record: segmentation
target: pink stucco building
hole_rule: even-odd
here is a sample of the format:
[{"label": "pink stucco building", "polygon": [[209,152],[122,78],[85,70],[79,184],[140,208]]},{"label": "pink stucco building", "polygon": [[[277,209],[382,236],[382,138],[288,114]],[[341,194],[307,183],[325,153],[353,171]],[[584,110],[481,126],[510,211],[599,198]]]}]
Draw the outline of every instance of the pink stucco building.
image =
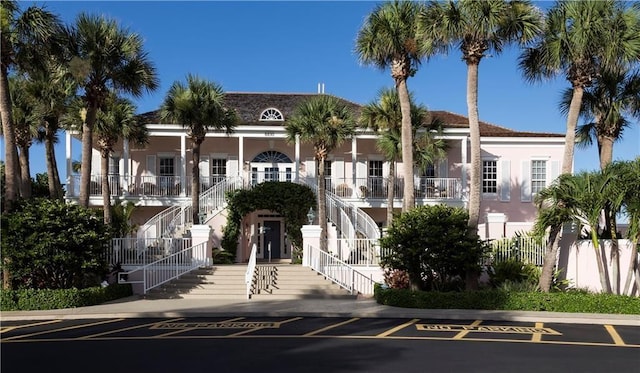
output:
[{"label": "pink stucco building", "polygon": [[[200,168],[203,192],[232,178],[245,187],[268,180],[296,182],[315,178],[316,167],[311,145],[287,142],[284,126],[297,104],[313,94],[242,93],[227,93],[226,104],[237,111],[240,121],[233,134],[211,131],[202,145]],[[564,134],[521,132],[480,121],[482,157],[482,195],[479,233],[482,238],[511,237],[515,232],[528,230],[536,217],[536,209],[532,202],[532,195],[550,183],[559,174],[564,143]],[[161,235],[165,233],[144,227],[154,216],[176,206],[184,206],[190,203],[191,158],[190,141],[182,125],[161,123],[157,111],[141,115],[151,133],[148,146],[137,149],[126,142],[120,142],[111,157],[109,171],[111,189],[114,199],[133,201],[137,207],[132,222],[141,226],[140,233]],[[328,188],[340,203],[358,209],[380,228],[385,227],[389,164],[376,148],[377,133],[359,128],[356,136],[331,153],[326,164]],[[423,169],[414,168],[416,204],[446,204],[465,207],[468,202],[470,153],[468,120],[465,116],[443,111],[431,111],[432,115],[446,123],[442,136],[448,146],[446,159]],[[269,227],[273,257],[286,258],[291,256],[284,219],[268,211],[257,211],[244,218],[243,242],[260,242],[256,237],[260,227]],[[70,201],[77,200],[79,192],[79,176],[71,172],[71,134],[67,134],[67,197]],[[100,192],[100,155],[94,148],[90,206],[102,206]],[[213,228],[214,244],[221,241],[221,228],[225,223],[225,215],[222,210],[206,216],[205,223]],[[402,166],[399,162],[394,207],[400,210],[402,203]],[[246,260],[248,254],[244,248],[238,251],[238,261]],[[334,227],[333,236],[340,237],[342,227]],[[347,102],[357,113],[361,105]],[[261,249],[259,255],[267,255]]]}]

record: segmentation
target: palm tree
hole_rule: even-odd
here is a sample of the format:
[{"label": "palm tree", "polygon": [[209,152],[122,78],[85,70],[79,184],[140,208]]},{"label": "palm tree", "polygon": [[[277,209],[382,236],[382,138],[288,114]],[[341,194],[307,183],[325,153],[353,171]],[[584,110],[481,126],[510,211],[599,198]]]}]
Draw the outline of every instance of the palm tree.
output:
[{"label": "palm tree", "polygon": [[58,140],[57,134],[62,127],[61,118],[66,114],[72,100],[77,97],[75,93],[77,88],[76,82],[62,65],[55,63],[50,63],[45,68],[30,74],[30,83],[26,89],[36,102],[36,112],[42,123],[39,129],[38,141],[44,142],[49,190],[49,198],[58,199],[63,198],[63,192],[57,165],[54,145]]},{"label": "palm tree", "polygon": [[98,110],[103,109],[110,91],[140,97],[144,91],[151,91],[157,89],[158,81],[155,68],[148,58],[147,54],[143,49],[143,39],[139,35],[119,26],[115,20],[99,16],[93,16],[82,13],[77,18],[74,26],[68,30],[68,41],[72,56],[69,66],[84,93],[86,112],[82,133],[82,160],[79,201],[80,206],[88,206],[91,171],[91,163],[93,132]]},{"label": "palm tree", "polygon": [[[640,72],[632,72],[627,69],[605,70],[596,78],[592,86],[586,88],[583,94],[583,100],[580,114],[588,122],[577,127],[576,135],[577,139],[577,145],[586,147],[592,145],[595,139],[597,145],[600,163],[600,169],[604,170],[613,160],[613,146],[615,142],[621,139],[625,128],[631,125],[630,117],[640,117]],[[560,108],[562,113],[567,116],[573,94],[573,89],[569,88],[563,92]]]},{"label": "palm tree", "polygon": [[97,112],[95,129],[97,145],[101,155],[101,189],[103,201],[103,218],[105,224],[111,224],[112,219],[111,212],[111,195],[109,179],[109,158],[116,143],[122,138],[129,140],[134,144],[143,145],[147,143],[148,139],[148,132],[145,125],[139,123],[136,119],[135,112],[136,108],[131,101],[114,95],[111,95],[105,104],[105,109]]},{"label": "palm tree", "polygon": [[425,46],[429,42],[444,45],[445,53],[451,45],[457,46],[462,53],[462,59],[467,63],[467,101],[470,135],[471,157],[469,207],[469,217],[468,226],[470,235],[477,235],[477,230],[480,211],[481,158],[478,104],[478,70],[481,60],[489,53],[495,55],[500,54],[505,46],[514,42],[527,43],[539,34],[541,27],[541,13],[527,1],[515,1],[495,0],[489,1],[463,0],[454,2],[450,0],[445,3],[433,1],[420,13],[418,20],[418,36],[425,40]]},{"label": "palm tree", "polygon": [[433,45],[423,46],[421,41],[416,37],[416,28],[417,16],[422,6],[416,1],[396,1],[379,4],[368,17],[358,34],[356,42],[356,49],[360,62],[366,65],[372,65],[382,70],[390,68],[391,72],[399,98],[402,117],[401,123],[402,153],[404,184],[403,213],[414,207],[415,203],[413,175],[413,163],[411,115],[409,91],[407,85],[407,79],[415,74],[421,59],[432,54]]},{"label": "palm tree", "polygon": [[168,91],[161,109],[161,119],[174,123],[180,124],[188,130],[188,135],[192,142],[192,156],[193,154],[191,193],[193,218],[194,223],[199,221],[198,215],[200,211],[199,201],[200,185],[200,173],[199,169],[200,159],[200,148],[209,130],[223,130],[228,134],[233,132],[237,122],[236,112],[225,107],[224,99],[225,95],[222,87],[216,83],[205,80],[190,74],[186,77],[186,85],[178,81],[174,82]]},{"label": "palm tree", "polygon": [[285,123],[285,129],[288,141],[294,142],[297,136],[301,142],[313,144],[315,158],[317,166],[318,220],[322,230],[321,237],[321,249],[327,251],[327,225],[325,179],[325,162],[327,155],[343,142],[355,135],[356,121],[351,110],[342,100],[330,95],[317,95],[302,102],[297,106],[291,119]]},{"label": "palm tree", "polygon": [[[632,249],[637,250],[640,236],[640,158],[639,156],[635,160],[623,162],[615,162],[608,166],[612,170],[606,171],[617,176],[613,183],[617,186],[620,194],[622,194],[622,210],[627,217],[629,224],[627,233],[627,237],[632,243]],[[622,294],[628,294],[631,286],[631,280],[635,272],[636,289],[640,289],[640,265],[638,262],[638,256],[636,251],[633,251],[630,256],[625,284]]]},{"label": "palm tree", "polygon": [[8,77],[10,70],[17,68],[26,72],[41,59],[34,57],[44,55],[43,51],[55,44],[51,38],[61,26],[57,17],[42,7],[32,6],[21,12],[16,1],[1,1],[0,6],[1,27],[0,34],[0,48],[2,52],[0,56],[0,117],[2,124],[5,143],[6,189],[4,211],[11,211],[13,202],[19,195],[19,187],[18,176],[19,172],[18,156],[16,148],[16,135],[13,120]]},{"label": "palm tree", "polygon": [[29,95],[26,89],[28,82],[23,76],[13,76],[9,79],[12,104],[12,110],[13,122],[15,130],[16,144],[19,151],[19,156],[21,188],[21,194],[23,198],[31,198],[31,183],[29,151],[35,137],[37,137],[38,123],[33,113],[34,109],[34,100]]},{"label": "palm tree", "polygon": [[[553,78],[562,73],[572,86],[572,96],[567,113],[565,144],[561,173],[568,174],[572,172],[577,123],[580,111],[584,91],[601,72],[617,68],[637,59],[640,54],[640,7],[627,7],[624,3],[611,0],[601,1],[578,1],[558,2],[548,11],[542,36],[537,40],[532,48],[527,48],[520,57],[519,65],[526,79],[534,81]],[[552,265],[556,262],[554,258],[545,258],[545,265]],[[553,270],[543,267],[543,274],[550,274]],[[559,234],[560,228],[554,227],[551,231]],[[551,256],[552,250],[548,247],[546,256]],[[550,242],[555,242],[558,237],[550,237]]]},{"label": "palm tree", "polygon": [[[396,162],[400,158],[402,146],[401,137],[401,124],[402,118],[401,107],[398,93],[396,89],[382,88],[378,94],[378,99],[363,107],[360,120],[362,124],[381,134],[377,142],[377,147],[385,156],[390,165],[389,169],[387,195],[387,226],[390,226],[393,219],[393,208]],[[416,164],[433,163],[446,155],[443,143],[433,139],[432,132],[441,130],[441,125],[438,121],[426,122],[430,112],[423,105],[414,105],[411,93],[410,92],[412,131],[413,146],[414,151],[413,158],[417,160]]]}]

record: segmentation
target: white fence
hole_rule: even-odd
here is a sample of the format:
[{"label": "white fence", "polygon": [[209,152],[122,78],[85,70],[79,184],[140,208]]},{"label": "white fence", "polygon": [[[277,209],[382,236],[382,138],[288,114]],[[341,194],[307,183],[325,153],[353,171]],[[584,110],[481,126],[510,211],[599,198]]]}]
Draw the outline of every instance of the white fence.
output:
[{"label": "white fence", "polygon": [[357,294],[372,295],[374,290],[374,283],[373,279],[359,272],[353,267],[329,253],[314,247],[309,246],[307,250],[310,256],[309,264],[312,269],[321,274],[331,281],[337,284],[341,287],[347,290],[352,294]]},{"label": "white fence", "polygon": [[491,251],[485,260],[485,264],[488,264],[500,262],[511,259],[517,260],[539,266],[543,266],[544,258],[546,251],[546,241],[539,243],[534,239],[530,237],[514,237],[510,239],[502,239],[490,241]]},{"label": "white fence", "polygon": [[338,239],[336,243],[336,249],[332,251],[339,259],[351,265],[358,266],[372,266],[376,267],[380,265],[380,258],[388,252],[382,252],[379,243],[378,239]]},{"label": "white fence", "polygon": [[256,268],[257,260],[257,245],[254,243],[252,249],[245,274],[246,293],[247,299],[250,299],[252,291],[252,286]]},{"label": "white fence", "polygon": [[191,238],[114,238],[111,242],[111,247],[107,254],[107,262],[113,265],[118,264],[123,266],[140,265],[144,265],[172,254],[178,252],[182,251],[191,246]]},{"label": "white fence", "polygon": [[179,277],[184,274],[207,264],[206,252],[206,243],[201,243],[172,254],[147,264],[140,268],[118,274],[118,283],[142,284],[143,293],[145,294],[150,290],[163,284]]}]

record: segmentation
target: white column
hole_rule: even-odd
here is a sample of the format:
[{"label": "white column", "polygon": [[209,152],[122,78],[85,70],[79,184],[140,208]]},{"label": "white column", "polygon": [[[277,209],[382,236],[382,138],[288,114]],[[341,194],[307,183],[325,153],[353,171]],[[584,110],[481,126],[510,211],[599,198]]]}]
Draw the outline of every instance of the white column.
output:
[{"label": "white column", "polygon": [[302,266],[309,267],[315,261],[316,261],[319,256],[320,244],[320,240],[322,229],[319,225],[303,225],[301,229],[303,242],[303,251]]},{"label": "white column", "polygon": [[212,263],[212,229],[209,225],[193,225],[190,231],[192,240],[192,246],[195,246],[204,243],[206,248],[205,252],[198,251],[194,251],[193,258],[195,259],[204,265],[211,265]]},{"label": "white column", "polygon": [[72,185],[72,181],[71,177],[72,173],[72,143],[71,134],[67,131],[65,132],[66,154],[66,183],[67,193],[69,193],[69,196],[75,196],[74,192],[75,190],[74,185]]},{"label": "white column", "polygon": [[244,172],[244,136],[239,136],[238,143],[238,171],[243,178],[245,176],[243,170]]},{"label": "white column", "polygon": [[467,146],[467,137],[464,137],[461,141],[461,194],[463,198],[467,195],[468,186],[467,185],[467,169],[468,165]]},{"label": "white column", "polygon": [[129,162],[130,151],[129,140],[125,138],[123,141],[123,163],[124,185],[123,192],[124,196],[127,196],[129,192],[130,177]]},{"label": "white column", "polygon": [[294,164],[295,170],[295,181],[298,182],[299,180],[300,159],[300,140],[299,135],[296,134],[295,139],[295,166]]},{"label": "white column", "polygon": [[186,184],[187,186],[186,177],[186,168],[187,164],[186,157],[186,134],[181,134],[180,141],[180,160],[181,158],[180,173],[181,185],[180,196],[185,198],[186,194]]},{"label": "white column", "polygon": [[355,136],[352,138],[351,151],[352,155],[351,159],[352,169],[352,198],[357,198],[356,188],[357,170],[357,140]]}]

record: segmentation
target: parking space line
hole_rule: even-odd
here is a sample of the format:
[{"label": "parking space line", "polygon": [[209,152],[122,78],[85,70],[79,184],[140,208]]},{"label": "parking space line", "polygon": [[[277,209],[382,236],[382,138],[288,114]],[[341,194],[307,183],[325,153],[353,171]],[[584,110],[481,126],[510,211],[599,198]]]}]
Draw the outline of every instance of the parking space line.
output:
[{"label": "parking space line", "polygon": [[[461,339],[465,337],[469,332],[469,330],[464,330],[459,332],[451,339]],[[470,327],[479,326],[482,322],[482,320],[476,320],[468,326],[472,326]]]},{"label": "parking space line", "polygon": [[15,336],[4,339],[5,341],[9,340],[13,340],[39,335],[47,334],[76,329],[104,324],[121,321],[126,319],[121,318],[119,319],[114,319],[106,320],[98,322],[91,323],[78,325],[57,329],[43,331],[22,335]]},{"label": "parking space line", "polygon": [[[253,332],[259,330],[265,329],[265,327],[257,327],[259,328],[255,328],[249,329],[235,333],[228,335],[228,337],[233,337],[242,335]],[[290,319],[279,322],[280,325],[283,324],[303,319],[303,317],[296,317],[291,319]]]},{"label": "parking space line", "polygon": [[624,346],[626,344],[618,333],[612,325],[604,325],[605,328],[612,338],[615,344],[618,345]]},{"label": "parking space line", "polygon": [[[89,339],[97,337],[115,333],[120,332],[136,329],[142,328],[158,324],[158,322],[154,322],[152,323],[142,324],[124,328],[112,330],[100,333],[84,336],[77,338],[80,339]],[[183,319],[185,318],[174,318],[176,319],[165,320],[161,322],[171,322],[178,321]]]},{"label": "parking space line", "polygon": [[421,319],[412,319],[412,320],[397,326],[384,332],[377,335],[375,336],[379,338],[383,337],[386,337],[394,333],[411,325],[415,323]]},{"label": "parking space line", "polygon": [[[542,334],[540,333],[533,333],[532,336],[531,341],[534,342],[541,342],[542,338]],[[544,327],[544,324],[541,322],[537,322],[536,321],[535,326],[536,329],[540,329]]]},{"label": "parking space line", "polygon": [[359,320],[361,318],[354,318],[347,320],[339,323],[330,325],[314,331],[305,334],[302,336],[312,336],[326,331],[334,328],[348,324],[355,321]]},{"label": "parking space line", "polygon": [[63,320],[48,320],[50,321],[46,321],[29,324],[12,326],[2,327],[1,331],[0,329],[0,334],[6,332],[13,330],[24,328],[55,323],[61,322]]},{"label": "parking space line", "polygon": [[[198,327],[190,327],[192,328],[187,328],[176,330],[162,334],[150,337],[153,338],[160,338],[177,334],[198,329]],[[241,320],[245,318],[243,317],[237,317],[231,319],[220,321],[222,323],[231,322]]]}]

